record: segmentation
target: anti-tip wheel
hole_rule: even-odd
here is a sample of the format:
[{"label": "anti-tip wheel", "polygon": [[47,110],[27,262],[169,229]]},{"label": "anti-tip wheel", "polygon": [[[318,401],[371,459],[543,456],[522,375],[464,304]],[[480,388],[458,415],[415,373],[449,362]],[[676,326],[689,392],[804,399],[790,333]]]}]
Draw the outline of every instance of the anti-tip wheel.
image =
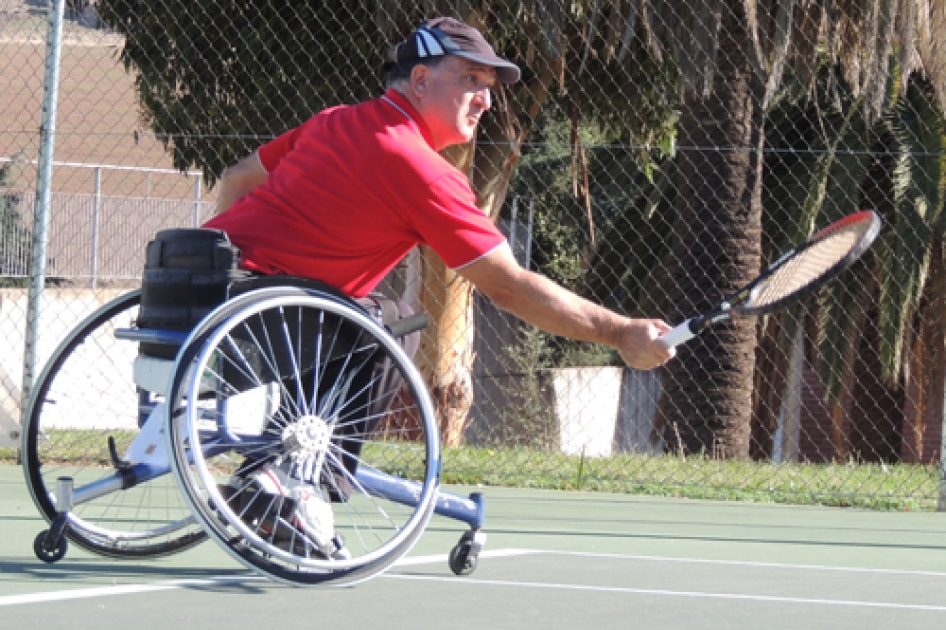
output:
[{"label": "anti-tip wheel", "polygon": [[37,558],[42,561],[48,563],[54,563],[62,559],[66,554],[68,550],[68,542],[65,536],[60,536],[59,541],[53,549],[47,549],[45,545],[46,539],[51,530],[43,530],[35,537],[33,545],[34,552]]},{"label": "anti-tip wheel", "polygon": [[448,558],[448,563],[450,568],[455,575],[462,576],[472,574],[476,569],[478,562],[478,553],[473,551],[473,542],[468,532],[463,535],[458,543],[451,551]]}]

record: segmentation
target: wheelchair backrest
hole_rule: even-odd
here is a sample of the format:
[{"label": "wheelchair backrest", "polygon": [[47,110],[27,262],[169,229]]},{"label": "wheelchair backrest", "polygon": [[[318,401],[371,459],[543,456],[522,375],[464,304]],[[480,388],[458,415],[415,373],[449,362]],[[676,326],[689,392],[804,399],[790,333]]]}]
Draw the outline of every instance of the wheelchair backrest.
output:
[{"label": "wheelchair backrest", "polygon": [[[223,231],[211,229],[171,229],[158,232],[154,240],[148,243],[142,281],[142,293],[137,327],[164,330],[189,331],[212,310],[228,299],[230,285],[235,281],[249,277],[248,272],[240,269],[240,252]],[[142,344],[141,353],[172,359],[178,349],[154,344]]]}]

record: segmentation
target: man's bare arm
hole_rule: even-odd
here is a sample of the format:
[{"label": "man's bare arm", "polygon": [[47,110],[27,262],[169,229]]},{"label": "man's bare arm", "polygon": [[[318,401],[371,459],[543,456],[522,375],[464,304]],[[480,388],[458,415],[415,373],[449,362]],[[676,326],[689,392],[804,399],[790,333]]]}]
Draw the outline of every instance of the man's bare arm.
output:
[{"label": "man's bare arm", "polygon": [[268,174],[262,165],[257,154],[253,153],[236,164],[225,169],[220,179],[218,196],[215,208],[215,216],[227,210],[234,203],[248,194],[255,188],[266,181]]},{"label": "man's bare arm", "polygon": [[458,270],[459,274],[470,281],[499,307],[550,333],[579,340],[606,344],[618,350],[625,362],[634,368],[649,369],[665,363],[674,353],[655,341],[658,336],[671,328],[661,320],[627,318],[586,300],[567,290],[545,277],[521,268],[513,257],[508,245],[504,245],[481,259]]}]

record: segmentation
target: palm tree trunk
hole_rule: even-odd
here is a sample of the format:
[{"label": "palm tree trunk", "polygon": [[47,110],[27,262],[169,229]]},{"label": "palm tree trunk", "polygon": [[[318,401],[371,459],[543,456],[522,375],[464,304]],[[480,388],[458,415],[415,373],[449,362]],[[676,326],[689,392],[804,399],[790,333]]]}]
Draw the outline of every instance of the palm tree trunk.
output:
[{"label": "palm tree trunk", "polygon": [[[422,273],[422,289],[419,297],[420,307],[430,318],[431,324],[423,335],[416,362],[424,377],[436,408],[442,441],[446,447],[460,446],[470,421],[469,413],[473,404],[473,361],[474,316],[471,284],[447,266],[428,246],[420,249]],[[502,142],[488,142],[482,147],[475,142],[449,147],[443,151],[444,156],[469,176],[481,210],[495,219],[507,189],[518,148]],[[480,136],[490,139],[500,136],[499,124],[491,116],[484,124]]]},{"label": "palm tree trunk", "polygon": [[468,424],[468,415],[473,402],[472,371],[473,364],[471,287],[464,279],[448,268],[439,256],[425,246],[421,246],[422,274],[423,280],[420,298],[421,309],[430,317],[430,325],[422,337],[415,361],[424,377],[436,408],[442,441],[445,446],[454,447],[460,444]]},{"label": "palm tree trunk", "polygon": [[[707,310],[759,273],[761,256],[761,194],[764,81],[754,72],[747,56],[750,46],[741,1],[730,0],[725,8],[719,35],[718,67],[710,96],[686,95],[681,113],[679,144],[679,180],[675,208],[672,284],[668,292],[668,318],[676,322]],[[665,367],[663,395],[658,408],[658,424],[664,427],[668,452],[703,453],[714,457],[748,459],[750,451],[750,426],[757,323],[751,319],[724,324],[679,348],[678,357]]]}]

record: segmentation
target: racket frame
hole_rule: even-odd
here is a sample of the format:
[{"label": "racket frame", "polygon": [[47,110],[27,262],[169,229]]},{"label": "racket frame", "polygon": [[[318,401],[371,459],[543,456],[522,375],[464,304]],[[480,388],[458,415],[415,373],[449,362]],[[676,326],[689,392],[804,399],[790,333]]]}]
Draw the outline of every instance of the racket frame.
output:
[{"label": "racket frame", "polygon": [[[668,348],[674,347],[694,337],[704,330],[718,323],[743,317],[763,315],[780,309],[807,296],[841,273],[857,260],[874,242],[882,227],[882,222],[878,214],[871,210],[862,210],[837,221],[814,233],[802,243],[786,251],[749,284],[725,300],[715,309],[699,316],[687,320],[661,336],[659,340]],[[745,306],[754,291],[790,260],[838,230],[862,221],[870,221],[868,228],[847,254],[815,280],[779,299],[760,306]]]}]

